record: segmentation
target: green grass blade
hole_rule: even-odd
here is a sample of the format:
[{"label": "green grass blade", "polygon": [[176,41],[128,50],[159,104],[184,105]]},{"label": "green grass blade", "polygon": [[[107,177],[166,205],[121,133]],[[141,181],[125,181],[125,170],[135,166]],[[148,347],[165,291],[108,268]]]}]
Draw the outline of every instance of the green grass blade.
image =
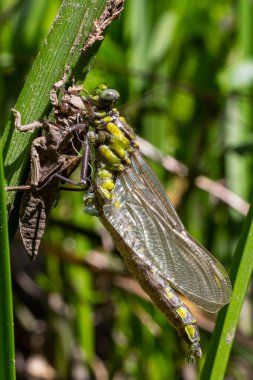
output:
[{"label": "green grass blade", "polygon": [[224,378],[231,349],[242,306],[245,298],[249,282],[252,274],[253,266],[252,254],[253,250],[253,206],[251,206],[245,221],[235,253],[232,265],[230,277],[233,287],[233,294],[230,304],[223,308],[219,314],[215,330],[212,336],[212,338],[200,378],[202,380],[206,379],[215,380],[223,380]]},{"label": "green grass blade", "polygon": [[0,254],[1,258],[0,271],[0,379],[14,380],[16,378],[15,373],[15,357],[14,342],[13,319],[12,294],[10,262],[9,243],[7,217],[6,210],[6,203],[4,185],[4,175],[2,158],[1,145],[0,143],[0,227]]}]

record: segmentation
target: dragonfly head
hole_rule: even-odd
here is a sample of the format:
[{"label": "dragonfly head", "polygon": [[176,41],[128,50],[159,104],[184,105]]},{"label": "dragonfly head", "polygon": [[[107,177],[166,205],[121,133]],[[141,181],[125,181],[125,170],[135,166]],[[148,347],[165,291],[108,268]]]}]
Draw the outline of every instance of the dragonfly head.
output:
[{"label": "dragonfly head", "polygon": [[98,101],[98,106],[102,108],[108,108],[110,109],[114,107],[115,102],[119,99],[120,95],[119,94],[116,90],[112,89],[105,89],[99,94]]}]

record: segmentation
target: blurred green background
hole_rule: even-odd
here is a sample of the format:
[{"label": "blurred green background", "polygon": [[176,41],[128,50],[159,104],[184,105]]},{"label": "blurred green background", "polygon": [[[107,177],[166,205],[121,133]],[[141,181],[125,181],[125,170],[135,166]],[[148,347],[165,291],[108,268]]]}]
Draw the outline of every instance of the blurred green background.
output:
[{"label": "blurred green background", "polygon": [[[161,164],[147,159],[159,176],[189,232],[212,252],[229,271],[234,249],[241,229],[246,208],[239,205],[239,211],[218,199],[225,194],[218,188],[219,198],[214,196],[211,186],[207,184],[207,191],[200,190],[196,185],[201,174],[225,186],[248,202],[252,192],[252,82],[253,78],[251,12],[245,1],[237,2],[227,0],[199,1],[176,1],[126,0],[122,17],[111,25],[84,85],[89,91],[102,82],[121,93],[119,109],[140,136],[167,155],[171,155],[188,167],[188,176],[183,178],[164,169]],[[110,237],[96,218],[84,215],[82,193],[61,192],[57,206],[53,211],[41,247],[40,255],[33,264],[27,258],[18,233],[13,244],[12,260],[15,314],[17,379],[115,379],[185,379],[196,379],[202,360],[192,366],[185,365],[184,357],[188,349],[161,313],[147,300],[137,284],[130,278],[119,255],[115,250]],[[3,129],[33,62],[60,6],[61,1],[33,0],[1,0],[0,5],[0,92],[1,131]],[[244,306],[239,327],[229,363],[227,379],[253,379],[252,294],[249,293]],[[190,305],[199,322],[204,357],[213,327],[213,317]]]}]

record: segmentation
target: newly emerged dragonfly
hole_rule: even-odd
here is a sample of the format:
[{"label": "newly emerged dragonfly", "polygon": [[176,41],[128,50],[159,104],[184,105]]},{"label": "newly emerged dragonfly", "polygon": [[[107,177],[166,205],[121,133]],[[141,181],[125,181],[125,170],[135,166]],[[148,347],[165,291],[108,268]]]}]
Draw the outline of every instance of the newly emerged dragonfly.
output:
[{"label": "newly emerged dragonfly", "polygon": [[196,357],[201,357],[200,337],[195,319],[174,290],[178,291],[205,310],[214,313],[231,300],[231,284],[227,273],[218,261],[202,246],[189,235],[178,216],[171,202],[153,171],[140,154],[134,131],[127,123],[114,106],[119,96],[118,92],[101,85],[96,89],[90,98],[82,97],[86,105],[89,118],[89,125],[95,130],[95,136],[89,132],[94,145],[95,159],[95,174],[93,178],[91,188],[85,198],[86,211],[99,216],[102,222],[112,236],[116,246],[123,257],[129,269],[158,307],[169,319],[189,345],[190,349],[188,360],[192,360]]}]

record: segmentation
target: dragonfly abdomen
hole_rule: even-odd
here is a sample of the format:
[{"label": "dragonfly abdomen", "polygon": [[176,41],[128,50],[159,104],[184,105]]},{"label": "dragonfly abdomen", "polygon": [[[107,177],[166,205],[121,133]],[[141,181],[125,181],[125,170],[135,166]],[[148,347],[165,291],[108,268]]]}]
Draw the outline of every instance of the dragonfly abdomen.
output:
[{"label": "dragonfly abdomen", "polygon": [[171,288],[169,284],[164,281],[156,272],[149,269],[145,270],[142,264],[143,274],[137,278],[144,289],[156,305],[167,317],[170,322],[177,330],[180,336],[182,336],[189,346],[189,352],[188,359],[191,360],[196,357],[201,357],[202,353],[200,345],[200,336],[198,328],[196,324],[196,320],[193,316],[188,308],[179,297],[175,291]]},{"label": "dragonfly abdomen", "polygon": [[[196,324],[196,320],[191,313],[189,309],[183,302],[177,294],[169,285],[165,285],[162,291],[164,294],[165,298],[164,302],[166,307],[163,312],[167,315],[167,314],[166,310],[168,306],[172,308],[172,309],[175,314],[175,326],[178,330],[180,334],[190,346],[190,357],[201,357],[202,353],[199,341],[200,341],[200,335]],[[172,317],[168,315],[172,321]],[[166,305],[168,300],[169,305]]]},{"label": "dragonfly abdomen", "polygon": [[111,234],[117,248],[121,254],[130,271],[153,301],[156,305],[166,316],[170,322],[177,330],[180,336],[182,336],[189,346],[189,354],[187,358],[190,362],[195,358],[201,358],[202,353],[199,341],[200,341],[200,335],[196,324],[196,320],[193,316],[190,311],[177,294],[171,287],[168,282],[163,279],[152,267],[149,263],[139,259],[123,238],[118,233],[103,215],[100,215],[102,223],[104,224]]}]

